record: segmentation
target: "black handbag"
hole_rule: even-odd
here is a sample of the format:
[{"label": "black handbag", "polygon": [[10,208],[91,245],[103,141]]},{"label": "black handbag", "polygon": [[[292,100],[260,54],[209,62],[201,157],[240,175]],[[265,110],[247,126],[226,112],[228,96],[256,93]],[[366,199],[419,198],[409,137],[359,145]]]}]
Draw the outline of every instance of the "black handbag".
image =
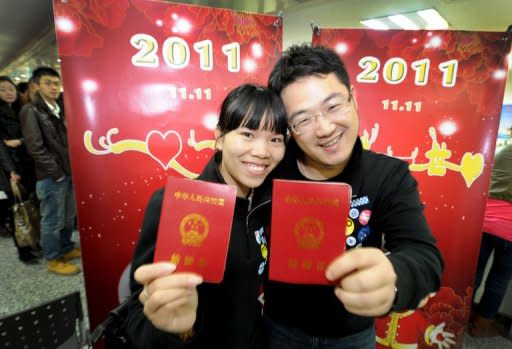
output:
[{"label": "black handbag", "polygon": [[11,180],[11,187],[15,201],[12,207],[14,218],[14,233],[16,241],[19,247],[25,247],[29,246],[37,251],[40,238],[40,213],[33,197],[29,197],[27,200],[23,200],[22,192],[23,188],[21,185]]},{"label": "black handbag", "polygon": [[140,292],[135,292],[129,296],[115,308],[110,311],[106,319],[96,327],[90,336],[90,344],[92,345],[97,342],[101,338],[103,338],[106,349],[134,349],[134,346],[130,342],[126,334],[126,330],[124,325],[128,312],[128,306],[133,300],[138,298]]}]

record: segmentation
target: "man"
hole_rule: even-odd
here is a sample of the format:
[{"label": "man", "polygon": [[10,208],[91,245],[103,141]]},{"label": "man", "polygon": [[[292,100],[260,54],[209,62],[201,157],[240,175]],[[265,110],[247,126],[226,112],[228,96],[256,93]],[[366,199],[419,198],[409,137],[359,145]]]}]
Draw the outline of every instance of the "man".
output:
[{"label": "man", "polygon": [[41,221],[41,243],[49,271],[62,275],[74,275],[80,271],[79,267],[69,262],[71,259],[81,257],[80,251],[71,239],[75,217],[75,207],[67,139],[66,125],[62,106],[57,102],[61,91],[61,80],[59,74],[54,69],[47,67],[40,67],[34,71],[32,78],[38,86],[38,91],[30,104],[23,108],[21,115],[21,124],[27,151],[35,161],[37,181],[36,186],[36,194],[40,201]]},{"label": "man", "polygon": [[[334,286],[292,285],[270,281],[266,284],[264,313],[268,330],[269,348],[375,348],[373,317],[385,314],[390,311],[416,308],[422,299],[439,289],[443,261],[424,217],[416,182],[409,172],[407,163],[384,155],[363,150],[358,135],[359,122],[357,101],[344,65],[335,52],[327,48],[301,45],[290,47],[276,65],[269,76],[269,86],[281,95],[287,112],[291,136],[286,155],[277,172],[277,176],[284,179],[346,182],[352,186],[353,195],[350,216],[355,229],[347,239],[347,251],[332,261],[326,270],[326,276]],[[383,239],[388,252],[384,253],[381,248]]]}]

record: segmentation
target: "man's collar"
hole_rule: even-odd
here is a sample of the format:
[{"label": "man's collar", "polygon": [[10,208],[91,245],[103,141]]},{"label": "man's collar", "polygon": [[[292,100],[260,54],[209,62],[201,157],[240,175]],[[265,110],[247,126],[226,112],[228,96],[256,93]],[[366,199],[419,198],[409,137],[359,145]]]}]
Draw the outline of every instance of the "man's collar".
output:
[{"label": "man's collar", "polygon": [[45,98],[41,97],[50,110],[56,117],[60,118],[60,108],[57,102],[55,101],[52,103],[46,100]]}]

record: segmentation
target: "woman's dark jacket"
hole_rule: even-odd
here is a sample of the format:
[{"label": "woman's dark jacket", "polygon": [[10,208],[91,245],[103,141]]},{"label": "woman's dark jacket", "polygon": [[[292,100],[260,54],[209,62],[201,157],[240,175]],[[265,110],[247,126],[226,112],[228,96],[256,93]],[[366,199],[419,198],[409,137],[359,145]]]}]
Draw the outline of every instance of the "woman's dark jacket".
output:
[{"label": "woman's dark jacket", "polygon": [[[270,217],[270,205],[271,191],[270,186],[265,183],[255,191],[251,201],[237,197],[225,271],[223,281],[219,284],[204,283],[198,287],[199,303],[197,320],[194,326],[195,337],[183,344],[177,336],[156,329],[143,313],[142,305],[137,298],[130,306],[131,308],[125,324],[126,331],[134,345],[139,348],[221,348],[226,349],[261,348],[261,307],[258,300],[261,289],[262,278],[266,264],[266,240],[265,236]],[[152,262],[153,258],[164,193],[162,188],[154,193],[147,207],[141,233],[132,263],[131,292],[138,292],[143,287],[134,281],[133,273],[139,266]],[[221,154],[217,154],[208,164],[198,179],[218,183],[225,183],[218,169]]]}]

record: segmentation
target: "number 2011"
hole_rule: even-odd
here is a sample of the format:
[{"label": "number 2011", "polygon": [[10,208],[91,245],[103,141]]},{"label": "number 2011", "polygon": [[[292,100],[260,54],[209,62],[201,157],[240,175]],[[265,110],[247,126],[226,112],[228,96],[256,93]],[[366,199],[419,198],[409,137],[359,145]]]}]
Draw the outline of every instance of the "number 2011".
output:
[{"label": "number 2011", "polygon": [[[398,57],[394,57],[387,60],[383,67],[382,76],[385,82],[389,84],[399,84],[407,77],[407,62],[403,59]],[[364,70],[357,75],[356,80],[361,83],[377,83],[379,79],[379,71],[381,64],[380,59],[370,56],[359,59],[359,66]],[[442,85],[445,87],[451,87],[455,86],[457,76],[458,60],[450,60],[441,63],[437,66],[442,73]],[[430,70],[430,59],[422,59],[411,63],[411,67],[415,72],[415,85],[421,86],[425,86],[428,81]]]},{"label": "number 2011", "polygon": [[[159,67],[158,44],[155,38],[150,35],[142,33],[139,33],[132,36],[130,40],[130,44],[139,51],[131,57],[131,61],[133,65],[143,67]],[[166,39],[163,44],[162,51],[163,60],[169,66],[176,69],[181,69],[186,67],[189,63],[191,55],[189,46],[185,40],[179,37],[172,36]],[[211,71],[213,67],[212,40],[203,40],[193,44],[193,50],[199,54],[199,61],[200,69],[206,71]],[[227,68],[229,72],[239,72],[240,68],[240,45],[236,41],[222,46],[222,51],[227,57]]]}]

